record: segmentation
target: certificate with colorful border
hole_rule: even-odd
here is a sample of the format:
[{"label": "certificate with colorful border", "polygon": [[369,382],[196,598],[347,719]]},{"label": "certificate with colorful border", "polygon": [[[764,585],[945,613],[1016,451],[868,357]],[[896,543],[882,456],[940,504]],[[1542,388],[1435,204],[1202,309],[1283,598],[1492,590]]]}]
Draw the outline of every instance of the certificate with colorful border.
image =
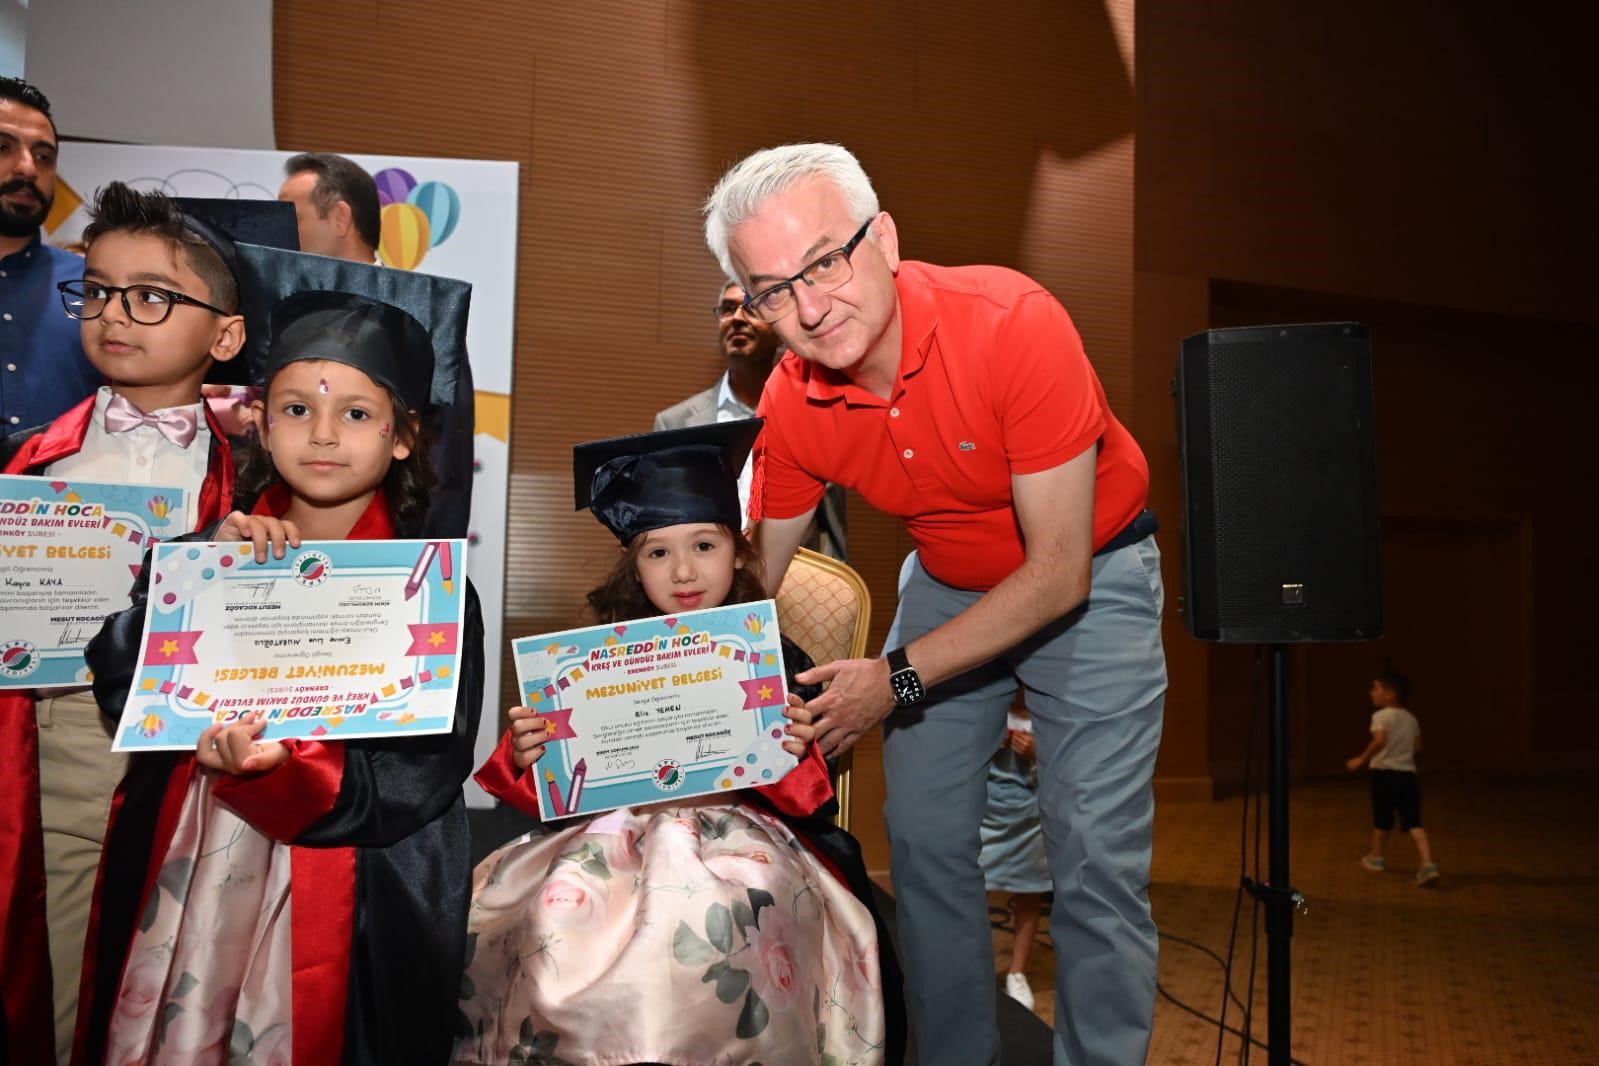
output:
[{"label": "certificate with colorful border", "polygon": [[336,740],[445,733],[453,729],[465,595],[466,541],[307,541],[278,558],[256,563],[251,544],[185,543],[157,545],[152,561],[149,606],[135,677],[113,745],[114,750],[193,750],[204,729],[262,710],[268,722],[260,738]]},{"label": "certificate with colorful border", "polygon": [[48,689],[89,684],[83,649],[100,630],[107,615],[127,608],[145,551],[153,541],[187,533],[186,492],[176,487],[98,483],[16,475],[0,475],[0,689]]},{"label": "certificate with colorful border", "polygon": [[549,721],[546,754],[529,772],[536,774],[541,815],[548,819],[689,798],[777,782],[798,764],[781,746],[786,722],[786,677],[774,601],[765,600],[609,626],[599,626],[519,639],[512,643],[523,702]]}]

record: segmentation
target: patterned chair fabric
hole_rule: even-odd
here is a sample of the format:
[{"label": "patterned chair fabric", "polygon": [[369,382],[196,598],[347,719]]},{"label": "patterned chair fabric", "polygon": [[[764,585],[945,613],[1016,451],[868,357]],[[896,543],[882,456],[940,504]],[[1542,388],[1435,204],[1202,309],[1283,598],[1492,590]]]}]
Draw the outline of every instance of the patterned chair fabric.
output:
[{"label": "patterned chair fabric", "polygon": [[[842,659],[863,657],[866,650],[871,609],[870,595],[862,576],[846,564],[802,547],[795,555],[776,598],[780,631],[807,652],[818,665]],[[850,810],[850,773],[851,753],[843,755],[834,772],[839,804],[838,825],[849,830]]]}]

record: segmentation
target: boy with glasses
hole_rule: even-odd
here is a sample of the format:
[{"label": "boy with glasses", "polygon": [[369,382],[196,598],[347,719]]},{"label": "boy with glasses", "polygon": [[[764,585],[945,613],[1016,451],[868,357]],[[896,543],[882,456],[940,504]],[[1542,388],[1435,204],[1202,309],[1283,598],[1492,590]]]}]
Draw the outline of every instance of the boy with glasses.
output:
[{"label": "boy with glasses", "polygon": [[[200,529],[226,515],[232,507],[234,462],[226,436],[202,401],[201,387],[213,365],[238,357],[245,342],[232,240],[220,228],[184,213],[178,201],[113,182],[100,192],[85,236],[88,246],[82,278],[58,284],[66,314],[80,321],[83,352],[109,384],[44,427],[13,435],[0,444],[2,472],[98,482],[173,485],[187,490],[187,511],[173,528]],[[16,769],[0,803],[0,986],[4,996],[11,1058],[19,1063],[66,1062],[70,1055],[83,946],[91,918],[90,903],[112,796],[126,768],[90,692],[86,689],[0,693],[0,764]],[[294,225],[291,207],[264,201],[257,211],[240,203],[231,221],[238,237]]]}]

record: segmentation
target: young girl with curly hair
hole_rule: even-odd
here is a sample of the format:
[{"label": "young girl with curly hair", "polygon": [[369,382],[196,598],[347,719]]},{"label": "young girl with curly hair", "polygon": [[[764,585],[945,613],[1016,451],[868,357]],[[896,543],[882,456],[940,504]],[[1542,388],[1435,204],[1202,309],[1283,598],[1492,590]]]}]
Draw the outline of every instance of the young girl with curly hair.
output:
[{"label": "young girl with curly hair", "polygon": [[[784,745],[802,761],[774,786],[619,810],[554,826],[509,843],[480,864],[475,874],[457,1062],[607,1064],[882,1063],[897,1055],[901,1024],[884,999],[898,1005],[897,971],[870,903],[870,887],[854,839],[831,825],[832,790],[821,754],[791,738]],[[580,445],[578,496],[619,539],[623,550],[609,578],[587,596],[592,621],[613,624],[766,598],[755,553],[739,529],[737,474],[761,425],[758,419]],[[537,817],[535,766],[545,752],[546,722],[530,707],[516,707],[499,749],[477,778],[491,793]],[[785,638],[782,651],[790,679],[812,662]]]}]

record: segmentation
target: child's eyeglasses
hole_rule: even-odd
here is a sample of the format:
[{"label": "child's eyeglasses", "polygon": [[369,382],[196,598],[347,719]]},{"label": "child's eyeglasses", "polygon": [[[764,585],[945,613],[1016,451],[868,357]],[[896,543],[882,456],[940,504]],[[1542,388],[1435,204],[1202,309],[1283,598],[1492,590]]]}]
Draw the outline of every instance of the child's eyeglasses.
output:
[{"label": "child's eyeglasses", "polygon": [[90,320],[100,317],[114,294],[120,295],[122,305],[129,318],[138,324],[157,325],[165,321],[177,304],[190,304],[220,316],[227,316],[231,313],[179,292],[152,285],[112,286],[86,281],[66,281],[57,284],[67,315],[75,319]]}]

